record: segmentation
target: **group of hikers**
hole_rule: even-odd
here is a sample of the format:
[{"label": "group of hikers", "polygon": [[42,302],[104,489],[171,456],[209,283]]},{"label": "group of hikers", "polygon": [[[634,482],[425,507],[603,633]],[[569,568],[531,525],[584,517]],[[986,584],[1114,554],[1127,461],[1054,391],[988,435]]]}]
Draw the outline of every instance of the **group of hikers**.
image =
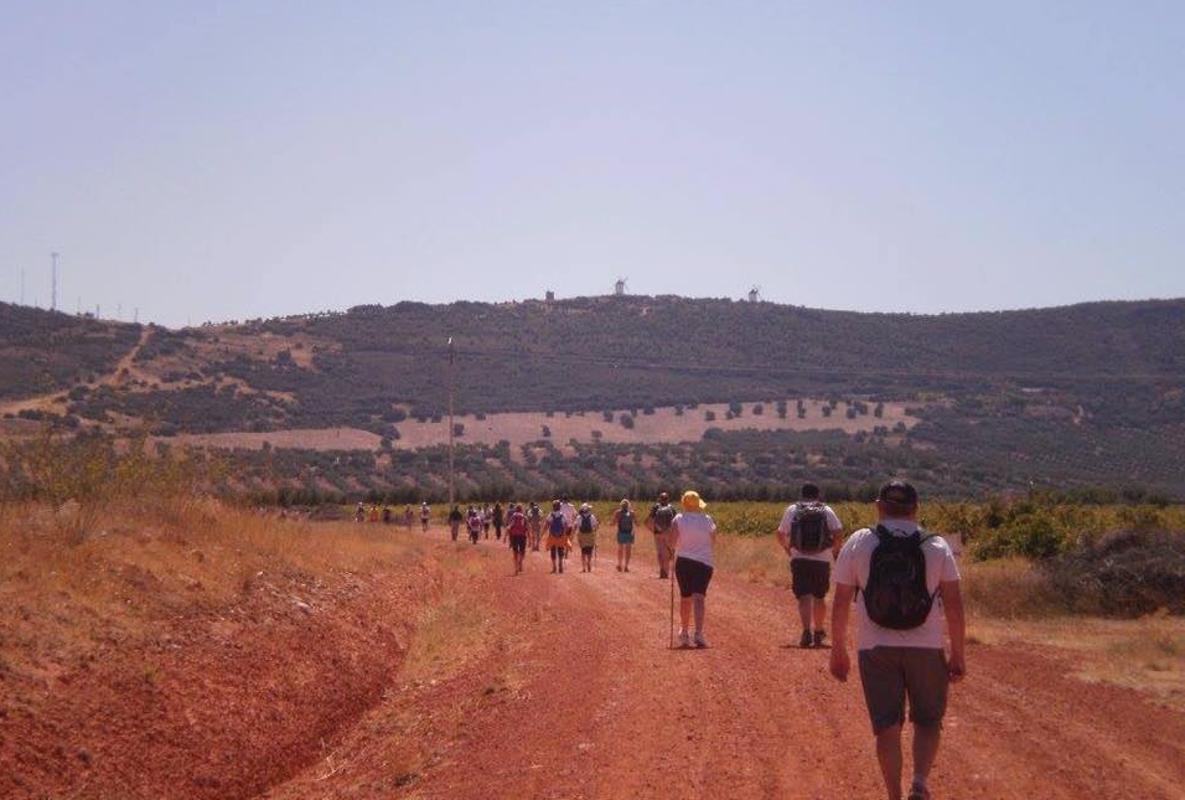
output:
[{"label": "group of hikers", "polygon": [[[472,544],[489,537],[492,527],[495,541],[501,541],[505,530],[507,543],[515,556],[515,575],[520,574],[527,549],[537,552],[544,549],[550,554],[552,573],[563,574],[566,560],[575,543],[580,550],[582,572],[592,572],[597,549],[597,533],[601,524],[590,505],[585,503],[578,507],[565,496],[552,502],[550,512],[545,513],[538,503],[509,503],[504,507],[501,502],[480,507],[471,504],[466,512],[462,512],[460,506],[453,506],[448,516],[451,539],[457,542],[463,525]],[[617,554],[617,572],[630,572],[636,516],[630,501],[624,498],[611,516],[616,532]],[[645,523],[656,536],[656,542],[663,542],[676,514],[664,492],[659,503],[654,506]],[[660,577],[666,580],[669,555],[661,545],[658,555]]]},{"label": "group of hikers", "polygon": [[[388,524],[393,524],[397,522],[395,515],[390,506],[384,505],[380,508],[379,504],[372,504],[368,510],[364,503],[358,502],[354,512],[354,520],[359,523],[366,522]],[[431,510],[428,502],[424,501],[420,503],[419,516],[422,530],[427,532],[431,518]],[[414,526],[416,515],[411,505],[406,505],[402,517],[402,525],[409,530]]]},{"label": "group of hikers", "polygon": [[[877,757],[889,800],[929,800],[928,778],[937,754],[949,685],[965,676],[965,624],[958,567],[952,550],[942,536],[923,530],[918,523],[919,497],[910,483],[896,479],[883,484],[876,499],[877,524],[845,536],[844,525],[813,482],[802,485],[799,500],[787,507],[775,531],[777,544],[787,556],[791,587],[801,625],[800,648],[826,648],[827,597],[834,579],[829,672],[839,681],[846,682],[853,667],[847,644],[851,610],[856,607],[856,664],[875,741]],[[680,594],[678,648],[705,648],[706,597],[714,570],[717,528],[698,492],[685,491],[676,508],[662,492],[643,521],[654,537],[658,578],[674,580]],[[448,516],[454,542],[463,523],[474,545],[493,529],[496,541],[505,537],[514,557],[514,575],[521,574],[526,550],[548,550],[552,574],[561,574],[574,541],[580,551],[582,572],[593,571],[599,521],[587,502],[578,507],[565,497],[553,501],[547,514],[535,503],[470,507],[465,514],[455,505]],[[631,502],[624,498],[612,513],[617,545],[617,571],[629,572],[637,519]],[[907,794],[901,793],[904,762],[901,739],[907,711],[913,729],[913,771]]]}]

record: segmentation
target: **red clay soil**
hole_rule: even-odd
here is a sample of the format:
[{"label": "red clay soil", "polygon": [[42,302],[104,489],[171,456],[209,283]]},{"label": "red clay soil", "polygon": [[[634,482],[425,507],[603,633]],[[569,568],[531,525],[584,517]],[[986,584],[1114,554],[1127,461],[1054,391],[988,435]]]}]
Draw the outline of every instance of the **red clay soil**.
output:
[{"label": "red clay soil", "polygon": [[[549,575],[544,557],[531,553],[525,575],[511,578],[509,553],[485,543],[458,556],[476,575],[466,594],[477,633],[462,655],[411,675],[376,665],[396,661],[399,645],[380,617],[396,612],[389,598],[355,596],[324,603],[321,614],[276,615],[272,624],[229,635],[218,649],[206,630],[196,651],[161,651],[163,681],[151,686],[108,685],[101,666],[76,677],[46,720],[0,719],[0,797],[130,797],[409,798],[882,798],[858,681],[838,685],[826,673],[826,652],[788,648],[787,594],[722,575],[714,580],[708,603],[708,651],[671,651],[668,646],[668,586],[642,565],[621,575],[603,557],[594,574]],[[1069,658],[1047,648],[971,646],[968,679],[953,691],[943,747],[932,781],[935,798],[1185,798],[1185,717],[1136,692],[1074,679]],[[366,591],[382,593],[379,583],[367,580]]]},{"label": "red clay soil", "polygon": [[71,669],[55,668],[40,685],[15,685],[12,675],[0,668],[0,798],[249,798],[322,758],[326,743],[372,708],[397,671],[407,634],[398,621],[408,615],[401,608],[427,583],[421,571],[412,570],[398,578],[347,580],[332,588],[300,575],[271,574],[253,579],[238,605],[180,616],[162,623],[154,642],[129,648],[115,641]]}]

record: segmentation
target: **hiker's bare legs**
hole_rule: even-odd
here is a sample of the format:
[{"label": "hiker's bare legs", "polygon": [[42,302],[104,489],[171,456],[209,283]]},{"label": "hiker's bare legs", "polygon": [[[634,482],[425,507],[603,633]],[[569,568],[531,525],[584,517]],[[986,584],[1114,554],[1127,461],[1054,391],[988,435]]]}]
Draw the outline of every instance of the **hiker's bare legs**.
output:
[{"label": "hiker's bare legs", "polygon": [[876,746],[877,756],[886,788],[888,800],[902,800],[901,778],[903,757],[901,740],[902,734],[902,729],[900,725],[896,725],[877,734],[876,739]]},{"label": "hiker's bare legs", "polygon": [[626,544],[624,547],[624,567],[626,571],[628,571],[630,563],[632,552],[632,545]]},{"label": "hiker's bare legs", "polygon": [[690,624],[692,609],[692,597],[680,597],[680,609],[681,631],[690,632]]},{"label": "hiker's bare legs", "polygon": [[625,561],[626,546],[619,544],[617,550],[617,570],[622,571]]},{"label": "hiker's bare legs", "polygon": [[807,631],[811,630],[812,616],[812,611],[814,604],[814,597],[808,594],[797,599],[798,610],[803,631]]},{"label": "hiker's bare legs", "polygon": [[813,612],[814,630],[818,631],[824,629],[827,612],[827,605],[825,599],[813,598]]},{"label": "hiker's bare legs", "polygon": [[927,779],[937,755],[941,736],[941,725],[928,725],[924,726],[915,724],[912,748],[913,756],[913,769],[915,778]]}]

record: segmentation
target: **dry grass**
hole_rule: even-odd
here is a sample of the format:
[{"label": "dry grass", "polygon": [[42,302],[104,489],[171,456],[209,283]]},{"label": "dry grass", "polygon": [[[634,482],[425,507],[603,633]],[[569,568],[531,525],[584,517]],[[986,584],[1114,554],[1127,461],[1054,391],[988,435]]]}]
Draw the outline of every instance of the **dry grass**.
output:
[{"label": "dry grass", "polygon": [[486,549],[476,550],[467,543],[463,545],[448,545],[443,555],[437,552],[435,559],[439,569],[434,571],[433,602],[425,604],[415,619],[415,633],[405,658],[402,673],[407,680],[441,679],[452,675],[466,664],[471,654],[478,651],[486,620],[482,612],[482,605],[472,592],[474,579],[486,571],[486,561],[492,554]]},{"label": "dry grass", "polygon": [[1021,642],[1058,648],[1075,656],[1075,674],[1085,681],[1109,683],[1147,693],[1180,710],[1185,710],[1185,619],[1163,615],[1154,615],[1136,620],[1117,620],[1067,616],[1009,622],[985,617],[972,618],[969,635],[979,642],[998,645],[1010,642]]},{"label": "dry grass", "polygon": [[82,665],[105,648],[155,641],[178,620],[198,615],[218,619],[253,590],[262,589],[291,603],[308,601],[322,586],[347,584],[351,576],[419,559],[426,545],[422,540],[349,524],[313,525],[260,516],[203,498],[179,498],[151,507],[113,503],[85,512],[89,527],[80,537],[75,508],[56,509],[41,503],[0,504],[0,671],[34,680]]}]

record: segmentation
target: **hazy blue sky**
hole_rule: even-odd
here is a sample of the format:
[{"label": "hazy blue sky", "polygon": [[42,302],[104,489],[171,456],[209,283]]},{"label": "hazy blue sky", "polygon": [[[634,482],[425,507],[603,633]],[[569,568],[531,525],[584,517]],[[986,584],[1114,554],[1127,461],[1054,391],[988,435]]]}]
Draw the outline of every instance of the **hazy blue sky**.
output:
[{"label": "hazy blue sky", "polygon": [[175,324],[405,300],[500,299],[607,292],[620,274],[635,292],[738,297],[756,283],[770,300],[836,308],[933,311],[1038,306],[1091,299],[1185,296],[1185,2],[543,3],[54,2],[0,0],[0,299],[16,299],[22,266],[28,273],[27,301],[49,302],[49,251],[62,251],[62,308],[85,306]]}]

